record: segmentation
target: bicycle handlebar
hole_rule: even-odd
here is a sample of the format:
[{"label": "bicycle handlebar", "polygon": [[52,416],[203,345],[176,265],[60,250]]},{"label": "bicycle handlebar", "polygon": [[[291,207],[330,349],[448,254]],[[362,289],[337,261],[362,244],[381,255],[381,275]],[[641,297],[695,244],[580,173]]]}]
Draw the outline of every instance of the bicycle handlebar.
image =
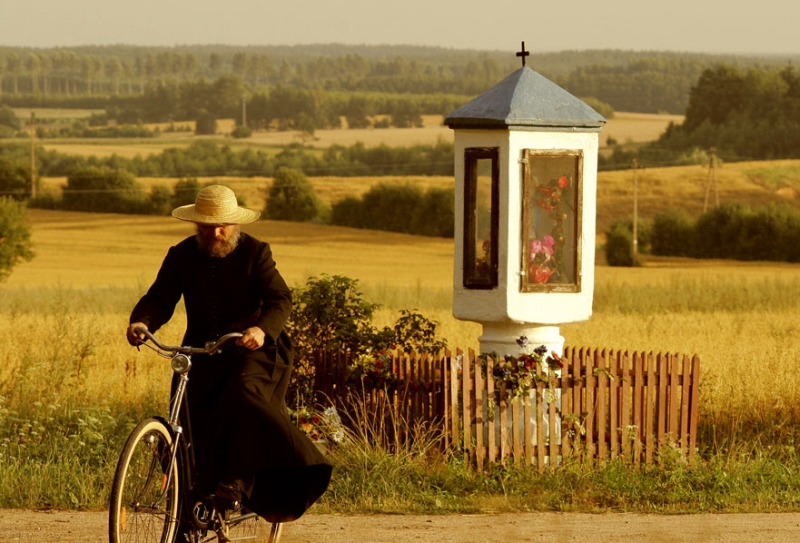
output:
[{"label": "bicycle handlebar", "polygon": [[[216,341],[210,341],[206,343],[204,347],[167,346],[158,341],[154,335],[148,330],[138,325],[133,331],[144,334],[153,344],[161,350],[175,354],[179,353],[186,354],[207,354],[211,355],[215,353],[227,342],[232,339],[238,339],[244,335],[238,332],[234,332],[226,334],[221,337]],[[140,340],[140,344],[145,344],[146,340]]]}]

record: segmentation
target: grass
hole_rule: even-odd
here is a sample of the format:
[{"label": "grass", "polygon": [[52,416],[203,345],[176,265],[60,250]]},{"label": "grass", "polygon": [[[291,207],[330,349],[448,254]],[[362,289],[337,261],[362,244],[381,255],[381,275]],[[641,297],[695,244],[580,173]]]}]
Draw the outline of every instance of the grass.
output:
[{"label": "grass", "polygon": [[[529,470],[500,466],[478,474],[456,459],[415,451],[394,454],[356,442],[331,452],[338,468],[330,491],[317,507],[328,512],[470,512],[534,510],[595,511],[612,510],[674,512],[799,510],[797,486],[800,406],[797,400],[800,378],[797,374],[800,290],[797,265],[649,258],[642,268],[625,269],[597,266],[594,315],[589,321],[562,326],[568,344],[698,354],[702,360],[700,462],[694,467],[669,458],[664,467],[634,472],[613,462],[593,471],[569,464],[550,474],[532,477]],[[19,266],[0,288],[0,476],[0,506],[103,508],[117,454],[130,427],[142,417],[165,410],[170,372],[162,360],[130,348],[122,337],[129,310],[153,279],[167,248],[192,232],[190,225],[166,218],[30,210],[37,258]],[[245,229],[271,243],[280,269],[291,285],[302,285],[310,275],[339,274],[358,279],[365,299],[383,304],[376,316],[376,325],[393,324],[399,310],[413,307],[440,324],[440,333],[452,347],[476,348],[481,326],[452,318],[452,240],[262,220]],[[696,216],[701,210],[709,170],[697,166],[640,170],[639,191],[641,216],[650,217],[667,205],[680,205]],[[718,173],[720,200],[764,205],[784,200],[774,193],[785,186],[796,187],[798,161],[725,165]],[[598,192],[598,232],[631,209],[632,172],[600,172]],[[321,197],[330,203],[347,194],[360,194],[382,178],[318,178],[313,180]],[[260,209],[269,179],[225,179],[253,208]],[[181,310],[161,334],[166,341],[179,342],[186,317]],[[420,177],[410,181],[427,186],[452,186],[452,178]],[[145,186],[173,181],[143,179]],[[56,187],[65,180],[46,180]]]},{"label": "grass", "polygon": [[[667,512],[800,510],[798,489],[800,426],[800,376],[795,368],[799,355],[800,282],[797,265],[650,258],[641,269],[597,267],[594,315],[589,321],[561,327],[568,344],[698,354],[702,361],[700,464],[690,467],[667,457],[666,469],[630,470],[613,462],[593,471],[569,464],[550,474],[532,476],[530,471],[500,466],[478,474],[456,459],[437,456],[430,447],[395,455],[357,443],[332,451],[337,470],[331,489],[316,510],[332,512],[471,512],[539,510],[576,511],[626,510]],[[130,348],[122,337],[129,310],[151,281],[168,247],[192,231],[190,225],[167,218],[72,213],[31,210],[37,258],[18,267],[0,290],[0,481],[0,506],[28,507],[103,508],[120,443],[137,419],[165,410],[170,371],[162,359]],[[415,308],[438,322],[451,347],[476,347],[480,326],[452,318],[452,240],[264,221],[248,226],[251,232],[271,242],[281,270],[293,286],[323,272],[357,278],[366,300],[383,304],[376,324],[393,323],[400,308]],[[161,334],[167,342],[179,342],[186,318],[181,310]]]}]

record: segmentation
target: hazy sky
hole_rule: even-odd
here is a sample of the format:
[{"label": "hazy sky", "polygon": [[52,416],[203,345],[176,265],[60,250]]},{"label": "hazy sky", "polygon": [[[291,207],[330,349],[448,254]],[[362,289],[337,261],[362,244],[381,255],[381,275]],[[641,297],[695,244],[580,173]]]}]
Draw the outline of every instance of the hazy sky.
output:
[{"label": "hazy sky", "polygon": [[521,41],[532,51],[552,51],[605,48],[724,53],[800,53],[800,3],[796,0],[763,0],[739,3],[729,0],[556,0],[549,2],[537,0],[158,0],[0,0],[0,45],[46,47],[106,44],[163,45],[202,44],[259,45],[288,45],[321,43],[430,45],[458,49],[517,50]]}]

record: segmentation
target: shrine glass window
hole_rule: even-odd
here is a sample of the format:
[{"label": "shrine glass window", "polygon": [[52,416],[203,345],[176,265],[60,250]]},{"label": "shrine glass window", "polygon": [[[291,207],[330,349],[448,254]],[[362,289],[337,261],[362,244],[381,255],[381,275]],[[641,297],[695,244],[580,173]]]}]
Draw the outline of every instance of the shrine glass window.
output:
[{"label": "shrine glass window", "polygon": [[482,289],[490,289],[498,286],[498,236],[499,214],[498,196],[499,190],[499,148],[466,148],[465,153],[464,187],[465,195],[464,201],[463,266],[463,284],[465,288]]},{"label": "shrine glass window", "polygon": [[521,291],[526,292],[580,292],[581,206],[582,173],[583,157],[582,151],[544,151],[527,149],[523,151],[521,256]]}]

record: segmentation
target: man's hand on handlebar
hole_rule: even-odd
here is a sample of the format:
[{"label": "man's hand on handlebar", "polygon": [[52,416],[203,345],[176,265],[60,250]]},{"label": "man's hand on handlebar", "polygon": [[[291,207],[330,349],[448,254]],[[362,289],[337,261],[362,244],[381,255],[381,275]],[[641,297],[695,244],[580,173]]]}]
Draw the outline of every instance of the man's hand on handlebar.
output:
[{"label": "man's hand on handlebar", "polygon": [[145,340],[145,335],[142,333],[134,330],[138,327],[144,328],[146,331],[148,328],[145,324],[140,322],[135,323],[131,323],[127,329],[126,334],[127,339],[130,345],[134,346],[138,345]]},{"label": "man's hand on handlebar", "polygon": [[265,333],[261,328],[254,326],[243,331],[242,337],[237,340],[236,344],[244,347],[250,350],[256,350],[263,346],[265,338]]}]

